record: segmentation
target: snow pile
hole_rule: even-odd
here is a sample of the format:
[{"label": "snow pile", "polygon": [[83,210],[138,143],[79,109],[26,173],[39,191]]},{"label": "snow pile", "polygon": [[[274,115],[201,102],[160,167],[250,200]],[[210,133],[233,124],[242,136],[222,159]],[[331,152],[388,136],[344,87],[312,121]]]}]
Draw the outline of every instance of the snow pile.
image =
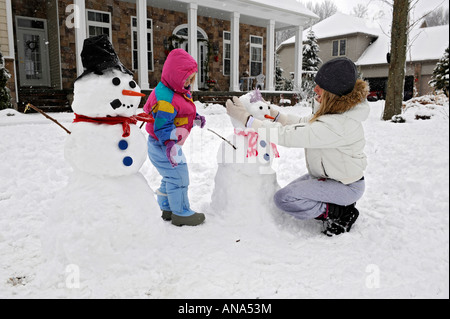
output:
[{"label": "snow pile", "polygon": [[[0,298],[122,298],[386,298],[449,298],[449,125],[447,101],[429,121],[410,120],[403,124],[380,121],[385,101],[371,102],[371,116],[364,124],[367,142],[366,147],[369,163],[366,173],[366,193],[357,205],[361,215],[350,233],[331,238],[321,235],[321,223],[317,221],[300,221],[275,211],[270,216],[259,214],[260,203],[255,199],[265,197],[267,190],[257,182],[245,184],[247,194],[254,194],[235,208],[232,215],[224,213],[211,202],[218,170],[217,155],[222,140],[207,130],[193,129],[183,149],[189,162],[191,184],[189,194],[194,209],[207,215],[206,223],[197,227],[176,227],[160,219],[160,213],[145,202],[143,179],[124,177],[114,187],[108,181],[83,175],[69,179],[73,170],[64,159],[64,143],[68,135],[52,122],[40,123],[42,115],[32,114],[0,117],[0,152],[2,156],[0,169]],[[279,147],[280,157],[275,168],[278,184],[283,187],[306,172],[303,150]],[[206,115],[207,126],[223,136],[231,135],[234,130],[226,113],[207,114],[209,108],[197,103],[199,114]],[[160,175],[147,159],[140,171],[152,189],[159,187]],[[45,266],[43,255],[52,253],[46,247],[59,255],[60,268],[47,268],[45,274],[59,277],[46,281],[42,271]],[[283,112],[304,115],[311,112],[310,108],[298,107],[280,108]],[[227,191],[244,192],[238,179],[228,180]],[[60,221],[60,226],[42,234],[50,217]],[[65,251],[74,256],[76,264],[69,264],[58,253]],[[53,114],[66,126],[70,121],[65,114]],[[147,220],[136,214],[138,209],[146,209]],[[72,201],[63,209],[54,209],[64,201]],[[96,198],[88,197],[93,190],[100,195]],[[406,112],[412,119],[415,111],[411,108]],[[215,109],[224,110],[223,106],[215,105]],[[124,255],[116,254],[122,250],[128,251]],[[83,198],[88,205],[82,207]],[[89,249],[76,250],[77,246]],[[80,279],[77,287],[77,270]],[[227,182],[226,173],[221,178]]]},{"label": "snow pile", "polygon": [[448,105],[449,107],[448,98],[443,94],[438,95],[429,95],[418,97],[413,98],[403,103],[403,116],[407,121],[424,119],[423,120],[429,119],[436,116],[442,118],[449,118]]},{"label": "snow pile", "polygon": [[[79,271],[79,285],[85,289],[79,291],[79,297],[88,294],[92,297],[100,297],[113,290],[128,288],[137,289],[142,283],[139,274],[144,271],[149,273],[148,262],[155,253],[154,248],[161,235],[162,229],[157,226],[159,222],[159,208],[153,198],[153,193],[142,174],[118,177],[99,177],[79,172],[72,176],[66,188],[57,193],[50,207],[41,236],[43,255],[47,259],[38,273],[38,279],[44,287],[56,289],[63,287],[69,271]],[[116,286],[118,280],[121,286]]]}]

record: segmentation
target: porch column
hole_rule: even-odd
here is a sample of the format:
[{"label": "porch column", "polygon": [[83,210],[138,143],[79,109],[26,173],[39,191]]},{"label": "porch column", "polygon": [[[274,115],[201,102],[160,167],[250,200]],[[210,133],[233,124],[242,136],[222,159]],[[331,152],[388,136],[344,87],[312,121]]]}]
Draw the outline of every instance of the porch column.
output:
[{"label": "porch column", "polygon": [[234,11],[231,16],[231,61],[230,84],[230,92],[240,92],[239,83],[239,32],[240,24],[239,26],[240,18],[240,13]]},{"label": "porch column", "polygon": [[85,0],[74,0],[74,8],[75,30],[75,37],[76,57],[77,75],[80,76],[84,71],[81,57],[81,53],[83,48],[84,41],[87,37],[86,28],[86,13]]},{"label": "porch column", "polygon": [[141,90],[149,90],[148,69],[148,61],[147,26],[147,0],[138,0],[136,4],[137,14],[137,26],[138,48],[138,80]]},{"label": "porch column", "polygon": [[274,79],[275,65],[275,20],[270,20],[267,27],[267,41],[266,64],[266,90],[275,91],[275,83]]},{"label": "porch column", "polygon": [[[198,50],[197,27],[197,21],[198,5],[195,3],[189,3],[188,10],[188,49],[189,53],[194,59],[198,64],[199,70],[199,74],[202,66],[198,58]],[[199,77],[197,77],[197,81],[194,84],[192,91],[198,91],[198,85]]]},{"label": "porch column", "polygon": [[[6,0],[6,20],[8,36],[8,43],[9,51],[7,56],[4,56],[4,58],[8,58],[12,60],[13,61],[13,65],[15,92],[14,91],[15,97],[15,102],[19,104],[18,86],[17,79],[17,75],[15,59],[15,53],[13,25],[13,21],[12,8],[11,0]],[[15,108],[17,108],[17,105],[15,105]]]},{"label": "porch column", "polygon": [[303,46],[302,42],[303,40],[302,36],[303,32],[303,27],[301,26],[297,26],[296,28],[295,43],[295,68],[294,87],[294,91],[298,91],[297,92],[301,90],[302,80],[302,70]]}]

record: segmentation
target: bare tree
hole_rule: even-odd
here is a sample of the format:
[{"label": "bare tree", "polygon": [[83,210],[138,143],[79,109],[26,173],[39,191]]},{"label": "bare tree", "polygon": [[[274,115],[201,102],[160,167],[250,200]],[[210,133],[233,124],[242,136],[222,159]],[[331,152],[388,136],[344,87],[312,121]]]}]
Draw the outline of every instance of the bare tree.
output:
[{"label": "bare tree", "polygon": [[449,23],[449,9],[444,9],[443,7],[439,7],[439,8],[428,13],[425,19],[428,27],[443,25],[448,25]]},{"label": "bare tree", "polygon": [[366,5],[359,3],[361,4],[358,4],[354,7],[353,8],[352,15],[357,17],[360,18],[367,18],[368,14],[368,5]]},{"label": "bare tree", "polygon": [[404,91],[405,71],[406,55],[408,39],[409,17],[409,12],[412,0],[395,0],[393,4],[393,17],[391,31],[391,45],[388,84],[386,96],[385,108],[383,116],[383,120],[391,120],[393,116],[401,114]]}]

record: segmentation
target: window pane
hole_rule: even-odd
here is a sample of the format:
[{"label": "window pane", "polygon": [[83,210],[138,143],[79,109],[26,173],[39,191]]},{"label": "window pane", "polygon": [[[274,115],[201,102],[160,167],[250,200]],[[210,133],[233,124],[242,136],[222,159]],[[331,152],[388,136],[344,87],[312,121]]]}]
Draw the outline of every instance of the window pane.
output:
[{"label": "window pane", "polygon": [[176,35],[179,36],[188,36],[188,29],[186,28],[182,28],[184,29],[179,30]]},{"label": "window pane", "polygon": [[95,13],[91,11],[88,11],[88,20],[91,21],[95,21]]},{"label": "window pane", "polygon": [[137,50],[133,50],[133,69],[136,70],[138,69],[138,52]]},{"label": "window pane", "polygon": [[38,29],[44,29],[44,21],[25,19],[18,19],[18,26],[20,27]]},{"label": "window pane", "polygon": [[137,40],[137,31],[133,31],[133,45],[132,49],[134,50],[137,49],[138,45]]},{"label": "window pane", "polygon": [[148,52],[148,68],[149,70],[153,70],[153,57],[152,52]]},{"label": "window pane", "polygon": [[152,29],[152,20],[147,20],[147,29]]},{"label": "window pane", "polygon": [[151,33],[147,33],[147,51],[151,51],[152,45],[152,37]]},{"label": "window pane", "polygon": [[256,44],[261,44],[263,43],[263,39],[261,37],[257,37],[251,36],[251,43]]},{"label": "window pane", "polygon": [[229,32],[224,32],[224,40],[231,40],[231,33]]},{"label": "window pane", "polygon": [[137,18],[134,18],[133,16],[132,21],[132,27],[137,27]]},{"label": "window pane", "polygon": [[226,59],[224,62],[224,75],[230,76],[228,75],[230,75],[231,65],[231,61]]},{"label": "window pane", "polygon": [[227,43],[223,46],[225,47],[225,51],[224,55],[225,59],[230,59],[231,57],[231,44]]},{"label": "window pane", "polygon": [[339,42],[337,41],[333,41],[333,50],[332,55],[334,56],[338,56],[339,48],[338,50]]},{"label": "window pane", "polygon": [[252,62],[251,65],[251,76],[257,76],[262,73],[262,63],[254,62]]},{"label": "window pane", "polygon": [[89,37],[92,37],[96,35],[95,32],[95,27],[91,26],[89,26]]},{"label": "window pane", "polygon": [[262,60],[262,50],[261,48],[253,47],[251,49],[251,58],[252,62],[261,62]]},{"label": "window pane", "polygon": [[340,55],[346,55],[346,40],[341,40],[340,43]]},{"label": "window pane", "polygon": [[109,14],[102,14],[102,19],[103,17],[102,21],[105,23],[109,23],[110,22],[110,18]]}]

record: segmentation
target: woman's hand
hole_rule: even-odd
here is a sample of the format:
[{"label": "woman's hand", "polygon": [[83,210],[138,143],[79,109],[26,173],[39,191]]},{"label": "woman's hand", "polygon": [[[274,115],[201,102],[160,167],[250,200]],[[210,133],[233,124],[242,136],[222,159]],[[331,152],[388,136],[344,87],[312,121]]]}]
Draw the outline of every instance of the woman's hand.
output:
[{"label": "woman's hand", "polygon": [[229,116],[246,125],[248,120],[251,115],[246,109],[237,96],[233,97],[233,103],[231,100],[227,100],[226,105],[227,113]]}]

